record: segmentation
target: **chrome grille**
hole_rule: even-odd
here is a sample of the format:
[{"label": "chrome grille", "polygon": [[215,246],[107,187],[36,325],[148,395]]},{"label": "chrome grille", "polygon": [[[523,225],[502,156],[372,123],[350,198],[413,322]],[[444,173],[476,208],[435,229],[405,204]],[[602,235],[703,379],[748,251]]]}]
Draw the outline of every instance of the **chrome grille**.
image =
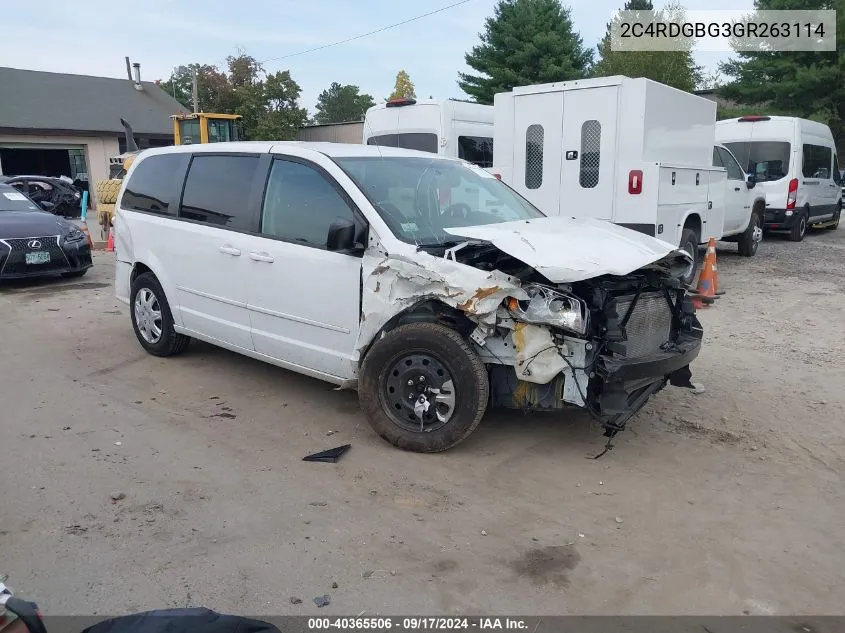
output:
[{"label": "chrome grille", "polygon": [[[649,355],[658,352],[665,343],[670,340],[672,332],[672,310],[664,294],[659,292],[642,293],[637,300],[634,310],[625,326],[625,330],[627,334],[626,351],[626,357],[635,358]],[[619,298],[617,304],[617,313],[621,323],[634,299],[634,295]]]},{"label": "chrome grille", "polygon": [[[47,272],[66,269],[69,265],[67,258],[58,243],[58,236],[45,236],[41,237],[19,238],[9,238],[2,240],[11,249],[2,268],[0,274],[19,274],[37,272]],[[44,250],[50,253],[50,262],[43,264],[26,265],[26,253],[33,250]],[[33,248],[28,245],[33,241],[41,242],[37,248]]]}]

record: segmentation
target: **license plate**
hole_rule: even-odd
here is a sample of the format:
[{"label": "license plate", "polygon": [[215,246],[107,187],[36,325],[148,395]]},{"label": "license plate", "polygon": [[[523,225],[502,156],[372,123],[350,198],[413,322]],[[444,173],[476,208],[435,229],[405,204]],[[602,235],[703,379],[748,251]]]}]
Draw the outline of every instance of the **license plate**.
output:
[{"label": "license plate", "polygon": [[25,262],[27,265],[32,264],[42,264],[50,262],[50,253],[47,251],[37,251],[33,252],[29,252],[25,254]]}]

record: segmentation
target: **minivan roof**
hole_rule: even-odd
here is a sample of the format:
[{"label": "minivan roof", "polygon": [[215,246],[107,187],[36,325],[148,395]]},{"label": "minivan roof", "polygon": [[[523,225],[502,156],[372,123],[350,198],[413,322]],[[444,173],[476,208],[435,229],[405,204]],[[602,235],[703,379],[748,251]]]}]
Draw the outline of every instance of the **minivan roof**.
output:
[{"label": "minivan roof", "polygon": [[421,151],[388,147],[346,143],[291,141],[239,141],[162,147],[145,150],[142,154],[146,156],[170,153],[202,153],[237,152],[260,153],[282,152],[287,148],[295,148],[299,150],[311,151],[332,157],[422,157],[430,159],[457,160]]},{"label": "minivan roof", "polygon": [[768,117],[764,120],[746,121],[742,121],[743,117],[721,120],[716,122],[717,130],[717,137],[719,129],[734,128],[739,129],[747,127],[748,131],[753,128],[777,127],[781,130],[785,129],[786,125],[793,126],[797,123],[802,133],[821,137],[829,140],[833,142],[832,134],[829,127],[823,123],[797,117],[793,117],[772,115],[762,115]]}]

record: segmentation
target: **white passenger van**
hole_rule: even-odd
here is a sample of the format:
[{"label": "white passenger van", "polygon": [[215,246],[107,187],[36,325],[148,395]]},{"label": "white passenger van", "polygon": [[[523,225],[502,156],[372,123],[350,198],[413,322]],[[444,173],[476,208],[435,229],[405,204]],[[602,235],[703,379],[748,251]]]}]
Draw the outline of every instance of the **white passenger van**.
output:
[{"label": "white passenger van", "polygon": [[420,100],[401,98],[373,106],[365,113],[363,144],[413,149],[466,160],[483,168],[491,168],[493,161],[493,107],[454,100]]},{"label": "white passenger van", "polygon": [[735,238],[743,255],[753,255],[762,236],[761,224],[763,199],[748,190],[754,188],[723,147],[714,149],[716,103],[644,78],[608,77],[522,87],[495,96],[494,172],[546,214],[603,219],[658,238],[687,251],[695,259],[684,280],[692,282],[699,256],[699,245],[711,239]]},{"label": "white passenger van", "polygon": [[192,337],[343,387],[358,387],[361,405],[376,432],[397,446],[414,451],[442,451],[462,441],[478,425],[488,404],[523,409],[587,408],[612,438],[651,396],[668,384],[691,387],[689,365],[699,353],[702,330],[677,275],[689,265],[689,257],[665,242],[593,219],[548,218],[485,170],[462,161],[414,151],[351,144],[258,142],[193,145],[146,150],[133,162],[122,185],[116,209],[116,296],[130,307],[131,323],[140,345],[153,355],[167,356],[183,351]]},{"label": "white passenger van", "polygon": [[788,231],[792,241],[802,241],[809,226],[816,225],[831,229],[837,229],[842,207],[842,178],[832,134],[828,126],[818,122],[792,117],[754,115],[720,121],[716,124],[716,140],[730,149],[745,170],[754,177],[766,200],[764,229],[775,231]]}]

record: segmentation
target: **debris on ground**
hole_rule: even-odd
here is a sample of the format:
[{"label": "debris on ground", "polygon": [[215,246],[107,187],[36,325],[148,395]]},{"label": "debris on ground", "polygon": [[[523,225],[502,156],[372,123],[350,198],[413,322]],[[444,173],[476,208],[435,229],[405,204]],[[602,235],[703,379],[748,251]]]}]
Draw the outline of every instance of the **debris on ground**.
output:
[{"label": "debris on ground", "polygon": [[374,572],[371,570],[367,570],[363,572],[362,573],[362,577],[365,578],[370,578],[373,574]]},{"label": "debris on ground", "polygon": [[693,386],[692,393],[695,395],[700,395],[705,393],[706,391],[705,387],[702,384],[698,383],[691,383]]},{"label": "debris on ground", "polygon": [[617,516],[616,518],[615,516],[615,521],[617,524],[621,524],[623,523],[623,519],[622,518]]},{"label": "debris on ground", "polygon": [[116,501],[114,502],[120,501],[126,498],[126,494],[124,492],[120,491],[116,491],[111,493],[111,497],[112,501]]},{"label": "debris on ground", "polygon": [[321,608],[330,605],[330,595],[324,595],[320,596],[314,598],[313,601],[318,608]]},{"label": "debris on ground", "polygon": [[335,448],[309,455],[303,458],[303,461],[325,462],[330,463],[336,463],[339,459],[351,446],[349,443]]},{"label": "debris on ground", "polygon": [[337,582],[333,582],[331,585],[331,588],[336,589],[338,588],[338,584]]},{"label": "debris on ground", "polygon": [[326,507],[328,503],[321,501],[318,501],[314,502],[310,502],[309,504],[310,506],[319,507]]},{"label": "debris on ground", "polygon": [[302,603],[302,601],[300,598],[296,597],[290,597],[290,603],[294,605],[297,605]]},{"label": "debris on ground", "polygon": [[488,534],[486,530],[481,530],[480,532],[481,536],[487,536]]},{"label": "debris on ground", "polygon": [[113,443],[115,444],[113,445],[118,446],[122,446],[122,442],[121,441],[117,441]]}]

